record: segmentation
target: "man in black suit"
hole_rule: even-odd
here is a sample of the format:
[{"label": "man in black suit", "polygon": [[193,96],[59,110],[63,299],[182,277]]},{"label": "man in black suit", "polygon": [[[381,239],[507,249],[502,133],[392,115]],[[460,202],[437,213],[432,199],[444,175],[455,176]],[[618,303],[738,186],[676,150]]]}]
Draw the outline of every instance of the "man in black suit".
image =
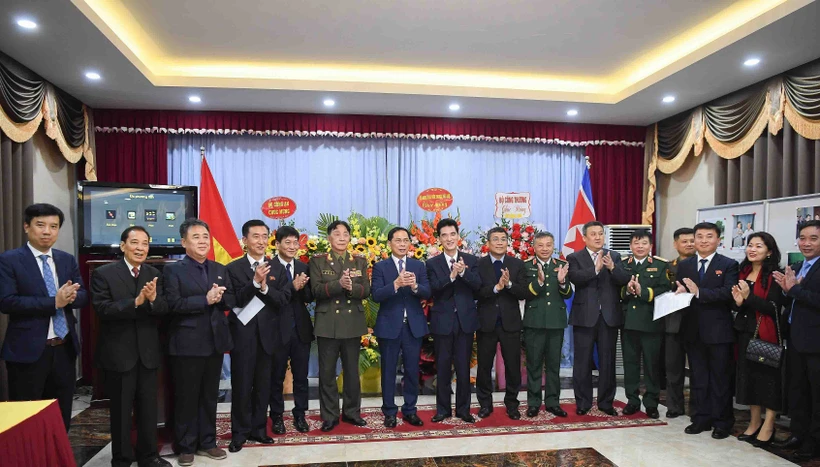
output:
[{"label": "man in black suit", "polygon": [[733,358],[734,335],[731,308],[733,301],[730,288],[738,283],[738,264],[735,260],[716,253],[720,240],[720,231],[716,224],[705,222],[694,226],[697,255],[679,262],[676,279],[677,293],[688,292],[695,295],[689,307],[679,312],[683,314],[681,328],[692,373],[691,384],[696,410],[692,417],[692,424],[685,428],[686,434],[697,434],[712,428],[712,438],[717,439],[727,438],[734,423],[732,403],[730,366]]},{"label": "man in black suit", "polygon": [[209,228],[206,223],[198,219],[187,219],[180,226],[180,236],[187,255],[180,261],[166,266],[163,272],[163,281],[166,300],[173,318],[169,330],[169,351],[175,399],[174,428],[175,448],[180,454],[178,460],[180,466],[194,465],[194,453],[219,460],[227,458],[225,451],[216,447],[216,413],[223,354],[232,349],[233,344],[225,311],[234,308],[236,303],[232,285],[225,266],[208,259],[211,243]]},{"label": "man in black suit", "polygon": [[493,412],[493,403],[492,399],[493,385],[491,373],[496,353],[497,344],[500,342],[505,371],[506,392],[504,400],[508,417],[514,420],[520,419],[518,394],[521,386],[521,338],[522,322],[519,301],[525,299],[528,293],[524,263],[519,259],[507,255],[508,237],[506,230],[501,227],[493,227],[487,233],[489,255],[479,259],[477,263],[481,284],[478,295],[478,308],[480,327],[477,336],[477,379],[476,383],[477,397],[481,407],[478,413],[479,418],[487,418]]},{"label": "man in black suit", "polygon": [[454,365],[457,381],[455,415],[467,423],[475,423],[475,419],[470,413],[471,385],[469,373],[474,333],[479,329],[479,320],[474,295],[481,288],[481,279],[478,273],[477,257],[458,251],[458,243],[460,239],[458,223],[454,219],[444,218],[437,225],[438,240],[445,251],[426,262],[427,273],[432,292],[433,305],[429,313],[430,331],[434,336],[437,376],[436,414],[431,421],[437,423],[451,416],[452,368]]},{"label": "man in black suit", "polygon": [[310,430],[304,415],[308,409],[308,367],[311,342],[313,338],[313,324],[306,304],[314,300],[309,284],[309,271],[307,265],[296,259],[299,248],[299,233],[294,227],[282,226],[276,232],[276,240],[277,256],[275,260],[284,268],[289,279],[290,301],[280,309],[275,329],[273,332],[274,346],[273,368],[270,401],[270,414],[274,433],[281,434],[286,433],[283,421],[284,401],[283,389],[289,360],[293,381],[293,391],[294,407],[292,411],[295,430],[304,433]]},{"label": "man in black suit", "polygon": [[[140,467],[159,467],[172,465],[157,455],[157,374],[162,358],[158,329],[158,317],[168,312],[168,307],[163,297],[160,273],[157,269],[144,263],[148,255],[150,234],[142,226],[133,226],[124,230],[121,236],[120,248],[124,255],[123,259],[96,269],[91,277],[92,306],[100,321],[95,361],[105,372],[106,392],[110,399],[110,425],[112,441],[112,466],[128,467],[135,459]],[[132,409],[137,429],[136,458],[131,443]]]},{"label": "man in black suit", "polygon": [[820,260],[820,220],[810,220],[800,226],[798,245],[805,261],[786,268],[785,274],[774,271],[774,279],[783,290],[790,333],[787,359],[789,415],[791,419],[792,436],[778,445],[788,448],[799,448],[793,455],[793,461],[802,462],[820,455],[820,338]]},{"label": "man in black suit", "polygon": [[[674,418],[684,415],[684,389],[686,356],[681,328],[682,313],[673,313],[664,317],[665,334],[664,351],[665,373],[667,380],[666,392],[667,418]],[[668,269],[671,283],[675,284],[678,265],[685,259],[693,256],[695,252],[694,230],[687,227],[676,229],[673,235],[675,248],[678,253],[678,257],[670,263]],[[694,414],[693,398],[689,399],[690,414]]]},{"label": "man in black suit", "polygon": [[624,270],[618,253],[604,248],[604,225],[596,220],[583,225],[582,232],[586,249],[568,254],[569,278],[576,288],[571,310],[570,323],[573,327],[574,346],[573,385],[576,402],[576,413],[583,416],[592,408],[592,360],[593,348],[597,343],[599,376],[597,402],[598,409],[611,416],[618,416],[613,406],[616,388],[615,365],[618,330],[624,323],[624,314],[619,302],[619,289],[630,282],[631,276]]},{"label": "man in black suit", "polygon": [[34,204],[24,210],[24,227],[28,240],[27,244],[19,248],[7,251],[0,256],[0,312],[8,314],[10,318],[0,358],[6,361],[9,381],[9,394],[12,401],[39,400],[57,398],[67,431],[69,427],[76,379],[75,361],[80,349],[74,310],[78,312],[87,303],[87,293],[83,285],[76,259],[69,253],[53,248],[64,220],[64,213],[58,208],[49,204]]},{"label": "man in black suit", "polygon": [[[275,262],[268,262],[265,253],[268,243],[269,229],[262,220],[250,220],[242,226],[243,241],[247,247],[247,254],[229,264],[227,270],[236,299],[236,309],[229,314],[229,325],[234,345],[231,355],[231,385],[232,389],[231,422],[232,439],[229,448],[229,452],[239,452],[248,439],[264,444],[271,444],[274,440],[267,435],[266,414],[271,387],[271,367],[275,348],[274,337],[277,330],[278,317],[281,307],[285,306],[290,298],[287,275],[281,265]],[[249,320],[241,314],[251,313],[256,305],[263,307]]]}]

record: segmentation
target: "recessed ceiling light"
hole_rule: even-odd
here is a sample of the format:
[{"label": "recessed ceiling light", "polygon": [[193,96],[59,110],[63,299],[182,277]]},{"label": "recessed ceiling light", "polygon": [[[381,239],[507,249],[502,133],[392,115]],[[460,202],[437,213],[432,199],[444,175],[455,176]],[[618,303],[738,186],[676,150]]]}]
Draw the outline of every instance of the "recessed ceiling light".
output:
[{"label": "recessed ceiling light", "polygon": [[755,66],[759,64],[761,60],[758,58],[748,58],[744,63],[745,66],[750,67]]},{"label": "recessed ceiling light", "polygon": [[324,106],[327,107],[334,107],[335,105],[335,100],[331,99],[328,98],[323,101]]},{"label": "recessed ceiling light", "polygon": [[452,111],[456,111],[460,110],[460,105],[457,103],[453,103],[449,105],[449,110]]},{"label": "recessed ceiling light", "polygon": [[572,110],[568,110],[567,113],[568,116],[574,116],[578,115],[578,110],[574,109],[570,109]]},{"label": "recessed ceiling light", "polygon": [[25,29],[36,29],[37,27],[37,23],[29,19],[19,19],[17,22],[18,26],[19,26]]},{"label": "recessed ceiling light", "polygon": [[199,96],[195,95],[191,95],[188,99],[191,103],[199,103],[201,102],[201,98]]},{"label": "recessed ceiling light", "polygon": [[89,71],[85,73],[86,78],[90,80],[100,80],[102,76],[98,73],[94,71]]},{"label": "recessed ceiling light", "polygon": [[675,101],[676,99],[676,97],[672,95],[666,95],[668,96],[663,97],[662,101],[665,103],[671,103]]}]

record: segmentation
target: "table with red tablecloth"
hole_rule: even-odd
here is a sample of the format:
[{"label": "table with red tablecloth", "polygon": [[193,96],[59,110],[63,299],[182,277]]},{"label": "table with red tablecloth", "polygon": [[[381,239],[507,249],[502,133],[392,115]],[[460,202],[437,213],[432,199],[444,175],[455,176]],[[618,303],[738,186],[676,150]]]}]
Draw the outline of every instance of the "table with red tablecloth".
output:
[{"label": "table with red tablecloth", "polygon": [[75,467],[76,463],[64,425],[61,412],[56,400],[42,400],[40,401],[14,402],[0,402],[0,465],[7,467],[22,467],[26,466],[37,467],[47,466],[52,467]]}]

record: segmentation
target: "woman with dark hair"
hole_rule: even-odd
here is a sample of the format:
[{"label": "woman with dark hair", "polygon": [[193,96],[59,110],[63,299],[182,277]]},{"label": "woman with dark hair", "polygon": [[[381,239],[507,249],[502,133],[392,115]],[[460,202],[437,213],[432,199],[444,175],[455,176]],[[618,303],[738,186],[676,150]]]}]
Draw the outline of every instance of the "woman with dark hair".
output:
[{"label": "woman with dark hair", "polygon": [[[775,436],[775,420],[777,412],[782,410],[782,383],[781,370],[746,359],[747,346],[757,330],[758,338],[769,342],[782,344],[781,300],[783,296],[780,286],[773,280],[772,273],[779,270],[781,254],[773,236],[765,232],[756,232],[749,236],[745,251],[746,257],[740,265],[739,283],[733,287],[734,308],[737,312],[734,325],[738,333],[738,354],[736,388],[736,400],[738,404],[750,406],[751,418],[747,429],[737,438],[759,447],[770,445]],[[765,420],[760,419],[765,408]]]}]

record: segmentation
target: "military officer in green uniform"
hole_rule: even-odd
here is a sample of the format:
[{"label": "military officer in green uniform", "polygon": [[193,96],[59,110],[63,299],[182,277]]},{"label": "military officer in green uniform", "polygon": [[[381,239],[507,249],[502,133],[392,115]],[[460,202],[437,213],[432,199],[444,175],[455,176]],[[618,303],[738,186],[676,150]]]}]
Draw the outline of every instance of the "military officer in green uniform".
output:
[{"label": "military officer in green uniform", "polygon": [[623,411],[624,415],[630,415],[640,410],[641,403],[639,386],[640,382],[641,356],[643,356],[644,378],[646,391],[642,400],[648,416],[655,419],[659,417],[658,404],[660,389],[660,355],[661,343],[664,336],[664,320],[653,320],[655,297],[670,290],[671,286],[668,276],[668,266],[666,261],[660,258],[650,256],[652,245],[650,232],[643,230],[637,230],[631,235],[630,244],[632,255],[625,261],[624,269],[633,276],[629,283],[622,288],[621,295],[625,312],[625,322],[622,334],[622,344],[624,367],[624,384],[628,402]]},{"label": "military officer in green uniform", "polygon": [[572,289],[567,279],[568,263],[551,257],[554,251],[554,236],[548,232],[538,232],[534,238],[533,247],[537,257],[525,263],[525,269],[528,285],[528,294],[523,322],[523,336],[526,353],[527,381],[527,417],[536,417],[542,402],[542,373],[546,369],[546,382],[543,400],[547,411],[559,417],[566,417],[567,413],[559,405],[560,384],[559,373],[564,331],[567,326],[566,306],[564,300],[572,295]]},{"label": "military officer in green uniform", "polygon": [[316,301],[314,331],[318,346],[320,412],[323,423],[321,430],[325,432],[331,431],[339,422],[340,415],[338,390],[336,380],[336,361],[341,357],[343,371],[345,375],[342,395],[343,403],[341,421],[359,426],[367,425],[360,415],[361,402],[360,383],[358,375],[358,365],[361,337],[367,333],[363,301],[370,293],[370,283],[367,271],[367,262],[365,258],[348,252],[347,247],[350,242],[350,228],[347,222],[336,220],[326,228],[332,252],[312,257],[309,263],[312,293]]}]

